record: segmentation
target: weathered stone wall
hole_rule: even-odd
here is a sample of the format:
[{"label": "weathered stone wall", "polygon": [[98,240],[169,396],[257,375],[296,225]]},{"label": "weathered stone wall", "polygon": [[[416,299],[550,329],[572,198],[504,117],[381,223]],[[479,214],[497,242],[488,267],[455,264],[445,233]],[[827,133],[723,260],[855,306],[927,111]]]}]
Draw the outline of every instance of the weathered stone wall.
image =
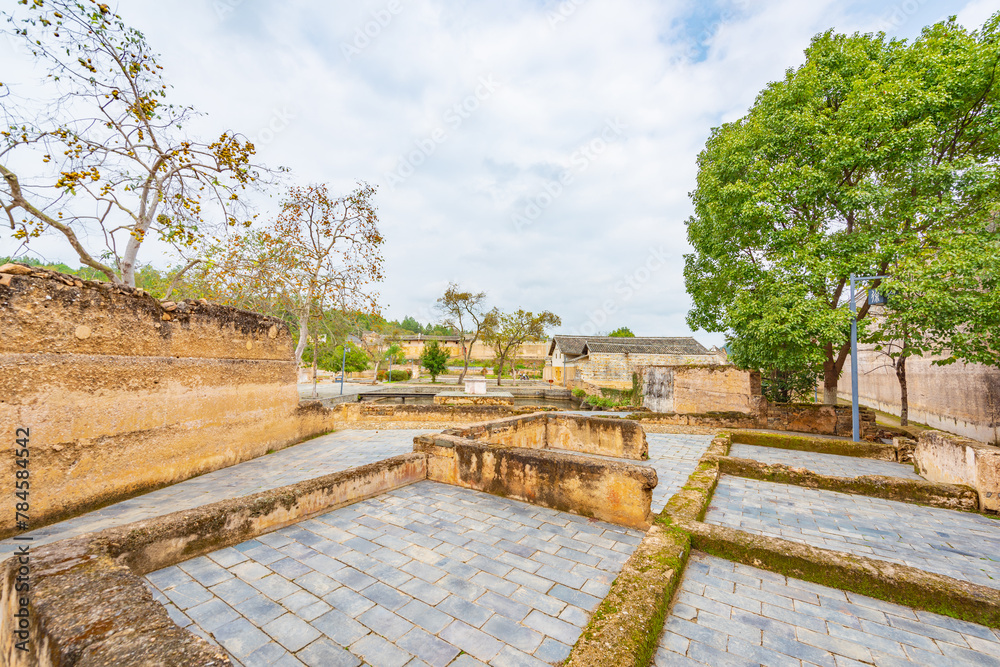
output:
[{"label": "weathered stone wall", "polygon": [[643,429],[635,422],[616,419],[594,418],[576,415],[537,413],[529,415],[495,420],[462,428],[450,429],[446,434],[486,443],[531,449],[559,449],[603,456],[641,460],[648,460],[648,446]]},{"label": "weathered stone wall", "polygon": [[700,366],[651,366],[644,369],[643,378],[643,406],[659,413],[739,412],[753,414],[759,412],[762,399],[760,373],[739,370],[732,366],[715,364]]},{"label": "weathered stone wall", "polygon": [[[766,423],[761,427],[775,430],[790,431],[849,437],[853,435],[852,410],[850,405],[839,405],[835,406],[810,403],[793,403],[783,404],[767,403],[766,408]],[[862,438],[876,431],[875,414],[872,410],[862,407],[858,410]]]},{"label": "weathered stone wall", "polygon": [[590,353],[588,362],[580,362],[576,377],[584,382],[611,389],[630,389],[632,385],[632,373],[638,373],[641,377],[645,368],[655,366],[711,365],[720,363],[720,357],[716,355],[677,355]]},{"label": "weathered stone wall", "polygon": [[657,474],[651,467],[564,453],[557,450],[520,448],[480,442],[448,434],[419,436],[414,439],[414,450],[427,455],[427,476],[431,480],[469,488],[635,528],[648,529],[651,525],[651,510],[652,490],[657,484]]},{"label": "weathered stone wall", "polygon": [[930,481],[970,486],[978,492],[981,509],[993,512],[1000,512],[1000,448],[941,431],[926,431],[920,434],[914,456],[920,474]]},{"label": "weathered stone wall", "polygon": [[[264,454],[325,429],[328,416],[317,410],[299,407],[292,356],[293,343],[286,325],[273,318],[202,302],[161,303],[141,291],[106,283],[82,281],[51,272],[26,269],[15,264],[0,276],[0,372],[4,393],[0,400],[0,435],[5,443],[14,443],[16,428],[29,428],[30,513],[32,527]],[[14,494],[14,458],[4,459],[0,492],[10,497]],[[0,516],[0,535],[14,532],[14,515]]]},{"label": "weathered stone wall", "polygon": [[[909,417],[911,421],[954,433],[983,442],[1000,442],[1000,369],[974,364],[955,363],[945,366],[933,365],[934,358],[910,357],[907,361],[907,374]],[[898,416],[900,412],[900,388],[894,369],[888,366],[886,357],[869,346],[862,346],[859,352],[859,399],[862,404]],[[850,358],[847,359],[838,387],[839,396],[849,400],[851,396]]]}]

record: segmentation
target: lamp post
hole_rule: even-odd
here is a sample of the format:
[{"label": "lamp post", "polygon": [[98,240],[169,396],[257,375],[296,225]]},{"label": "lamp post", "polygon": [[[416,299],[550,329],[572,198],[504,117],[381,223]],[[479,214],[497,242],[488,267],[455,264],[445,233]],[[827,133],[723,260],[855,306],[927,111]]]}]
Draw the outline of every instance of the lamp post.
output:
[{"label": "lamp post", "polygon": [[343,395],[344,391],[344,385],[346,366],[346,350],[348,341],[345,338],[343,345],[342,371],[341,378],[341,382],[340,395]]},{"label": "lamp post", "polygon": [[[851,273],[850,278],[851,336],[851,364],[852,386],[852,420],[853,442],[860,442],[860,424],[858,386],[857,313],[855,297],[855,283],[884,279],[888,277],[883,275],[875,276],[855,276]],[[885,303],[885,298],[869,290],[868,295],[868,305],[880,305]]]}]

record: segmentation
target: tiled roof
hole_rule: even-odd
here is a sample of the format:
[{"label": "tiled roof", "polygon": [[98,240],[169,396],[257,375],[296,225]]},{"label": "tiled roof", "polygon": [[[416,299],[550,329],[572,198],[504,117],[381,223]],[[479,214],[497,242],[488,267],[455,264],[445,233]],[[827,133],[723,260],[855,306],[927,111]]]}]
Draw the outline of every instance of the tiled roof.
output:
[{"label": "tiled roof", "polygon": [[571,357],[592,353],[647,354],[680,355],[708,355],[712,353],[691,337],[676,337],[672,338],[652,337],[632,338],[604,337],[555,336],[549,352],[552,353],[556,344],[564,354]]}]

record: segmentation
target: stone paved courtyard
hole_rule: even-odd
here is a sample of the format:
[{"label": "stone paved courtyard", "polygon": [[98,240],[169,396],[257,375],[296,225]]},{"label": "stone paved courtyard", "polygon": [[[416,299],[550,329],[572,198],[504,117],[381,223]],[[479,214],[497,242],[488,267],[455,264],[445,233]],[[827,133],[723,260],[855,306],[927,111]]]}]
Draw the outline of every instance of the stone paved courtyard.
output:
[{"label": "stone paved courtyard", "polygon": [[[424,430],[344,430],[321,436],[265,456],[215,471],[61,522],[30,532],[36,546],[86,533],[204,505],[221,500],[252,494],[373,462],[412,451],[413,437],[428,431]],[[0,541],[0,555],[12,553],[16,547],[12,540]]]},{"label": "stone paved courtyard", "polygon": [[905,564],[994,588],[1000,588],[1000,521],[982,515],[861,496],[727,476],[722,476],[704,521],[826,548]]},{"label": "stone paved courtyard", "polygon": [[146,577],[176,622],[221,645],[242,665],[349,665],[398,666],[419,664],[469,666],[484,663],[528,667],[562,660],[644,533],[557,511],[433,482],[420,482],[152,574]]},{"label": "stone paved courtyard", "polygon": [[733,444],[730,451],[730,456],[758,461],[769,464],[782,464],[797,468],[803,468],[819,474],[842,477],[856,477],[864,475],[878,475],[917,480],[924,479],[915,472],[912,465],[854,457],[774,448],[741,444]]},{"label": "stone paved courtyard", "polygon": [[676,434],[662,434],[646,433],[650,459],[647,463],[656,470],[658,477],[657,487],[653,491],[653,497],[651,505],[653,512],[661,512],[670,497],[680,489],[694,470],[700,458],[711,443],[713,436]]},{"label": "stone paved courtyard", "polygon": [[1000,631],[969,623],[790,578],[695,552],[691,555],[682,586],[661,637],[654,664],[658,667],[682,667],[686,665],[795,667],[817,665],[826,667],[897,666],[948,667],[963,665],[1000,665]]}]

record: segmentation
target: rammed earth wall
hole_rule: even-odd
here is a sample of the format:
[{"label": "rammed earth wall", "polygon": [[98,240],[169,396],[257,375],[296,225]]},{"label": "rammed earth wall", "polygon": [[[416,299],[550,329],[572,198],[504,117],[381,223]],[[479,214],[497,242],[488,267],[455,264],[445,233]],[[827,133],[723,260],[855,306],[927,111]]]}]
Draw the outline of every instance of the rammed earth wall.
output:
[{"label": "rammed earth wall", "polygon": [[[202,302],[162,303],[139,290],[113,284],[77,280],[70,276],[9,264],[0,275],[0,361],[3,390],[0,400],[0,438],[13,444],[16,428],[29,429],[30,525],[34,527],[132,495],[262,455],[325,429],[329,418],[325,411],[299,407],[292,342],[287,325],[274,318]],[[13,498],[15,473],[13,457],[7,457],[0,471],[0,493]],[[0,536],[16,532],[13,512],[0,516]]]}]

